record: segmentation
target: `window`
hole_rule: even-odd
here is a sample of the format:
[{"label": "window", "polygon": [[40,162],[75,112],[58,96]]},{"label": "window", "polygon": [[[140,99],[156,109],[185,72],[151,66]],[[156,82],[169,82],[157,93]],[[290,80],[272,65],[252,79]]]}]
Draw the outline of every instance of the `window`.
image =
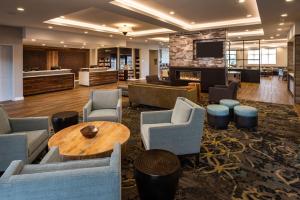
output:
[{"label": "window", "polygon": [[226,54],[226,58],[228,66],[236,65],[237,63],[237,59],[236,61],[237,57],[237,54],[236,56],[237,52],[234,50],[230,50],[232,51],[227,51]]},{"label": "window", "polygon": [[[276,48],[265,48],[261,49],[261,64],[276,64],[276,56],[277,58],[276,52]],[[248,64],[259,64],[259,50],[248,50]]]},{"label": "window", "polygon": [[248,50],[248,64],[259,64],[259,58],[260,60],[259,54],[259,50]]},{"label": "window", "polygon": [[262,49],[261,52],[262,56],[262,60],[261,63],[264,64],[276,64],[276,48],[269,48],[267,49]]}]

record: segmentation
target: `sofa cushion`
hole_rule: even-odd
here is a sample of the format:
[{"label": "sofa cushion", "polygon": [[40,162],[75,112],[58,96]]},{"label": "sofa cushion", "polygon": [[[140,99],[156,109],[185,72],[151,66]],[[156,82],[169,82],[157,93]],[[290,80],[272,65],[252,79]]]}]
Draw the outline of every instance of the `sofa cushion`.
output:
[{"label": "sofa cushion", "polygon": [[102,109],[100,110],[94,110],[88,115],[87,120],[90,121],[110,121],[117,122],[118,120],[118,115],[116,110],[114,109]]},{"label": "sofa cushion", "polygon": [[95,159],[84,160],[76,161],[63,162],[55,163],[44,164],[32,165],[25,165],[20,173],[21,174],[30,174],[48,172],[58,171],[67,170],[77,169],[86,168],[91,168],[98,167],[109,166],[110,159],[108,156],[107,158]]},{"label": "sofa cushion", "polygon": [[3,108],[4,107],[0,106],[0,134],[7,134],[11,132],[11,127],[10,125],[8,116],[6,112]]},{"label": "sofa cushion", "polygon": [[186,102],[182,100],[177,100],[172,114],[171,121],[172,123],[176,124],[188,122],[192,109],[192,107]]},{"label": "sofa cushion", "polygon": [[48,139],[48,134],[47,130],[38,130],[34,131],[26,131],[27,138],[28,150],[28,155],[30,156],[44,141]]},{"label": "sofa cushion", "polygon": [[118,103],[119,97],[119,91],[118,89],[116,90],[109,90],[93,91],[92,96],[92,110],[107,109],[112,109],[116,108]]},{"label": "sofa cushion", "polygon": [[146,147],[146,149],[148,149],[150,144],[149,128],[155,127],[170,126],[173,124],[171,123],[159,123],[155,124],[146,124],[142,125],[141,130],[141,136]]}]

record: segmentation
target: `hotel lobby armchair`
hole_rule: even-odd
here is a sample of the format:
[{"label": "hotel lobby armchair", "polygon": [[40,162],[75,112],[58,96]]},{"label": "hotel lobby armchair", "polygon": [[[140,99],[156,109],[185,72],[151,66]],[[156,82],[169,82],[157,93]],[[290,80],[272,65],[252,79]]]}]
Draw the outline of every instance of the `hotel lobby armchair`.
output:
[{"label": "hotel lobby armchair", "polygon": [[210,87],[209,90],[209,102],[212,103],[220,103],[218,102],[222,99],[237,99],[237,93],[239,85],[239,83],[235,81],[233,81],[228,85],[230,86],[222,85],[215,85],[214,87]]},{"label": "hotel lobby armchair", "polygon": [[47,146],[49,135],[49,121],[48,117],[40,117],[18,118],[9,118],[7,114],[4,109],[0,105],[0,171],[4,171],[9,165],[13,160],[21,160],[25,163],[31,163]]},{"label": "hotel lobby armchair", "polygon": [[121,122],[122,120],[122,93],[121,89],[115,89],[113,90],[96,90],[91,92],[90,98],[87,104],[84,106],[83,111],[83,120],[84,122],[95,121],[106,121]]},{"label": "hotel lobby armchair", "polygon": [[[13,161],[0,179],[0,195],[1,199],[10,200],[16,200],[20,199],[25,200],[38,200],[42,199],[47,200],[55,200],[59,199],[70,200],[121,200],[121,144],[115,144],[113,152],[110,158],[95,159],[74,161],[60,162],[51,163],[47,162],[43,162],[43,164],[30,165],[26,165],[21,161]],[[52,152],[50,157],[59,156],[55,152]]]},{"label": "hotel lobby armchair", "polygon": [[205,114],[205,109],[187,99],[182,97],[178,97],[175,105],[174,110],[161,111],[145,112],[141,112],[141,137],[146,150],[153,149],[162,149],[170,151],[178,155],[193,154],[200,152],[200,146],[203,133],[204,122]]}]

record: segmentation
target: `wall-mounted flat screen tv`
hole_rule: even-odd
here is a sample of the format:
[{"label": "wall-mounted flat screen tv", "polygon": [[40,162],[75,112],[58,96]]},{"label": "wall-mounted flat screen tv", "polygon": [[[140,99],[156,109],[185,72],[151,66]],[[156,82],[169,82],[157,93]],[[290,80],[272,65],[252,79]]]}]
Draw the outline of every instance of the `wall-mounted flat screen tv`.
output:
[{"label": "wall-mounted flat screen tv", "polygon": [[201,41],[197,42],[196,43],[196,57],[199,58],[206,58],[210,57],[217,58],[223,58],[224,56],[223,50],[224,50],[223,42],[221,41],[220,43],[219,41],[215,42],[205,42]]}]

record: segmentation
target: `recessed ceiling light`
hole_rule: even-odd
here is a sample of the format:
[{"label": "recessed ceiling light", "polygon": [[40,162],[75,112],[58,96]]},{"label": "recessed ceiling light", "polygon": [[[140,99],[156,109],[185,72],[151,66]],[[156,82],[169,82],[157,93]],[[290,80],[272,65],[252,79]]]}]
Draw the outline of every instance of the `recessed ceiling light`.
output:
[{"label": "recessed ceiling light", "polygon": [[280,35],[281,34],[276,34],[276,37],[279,37]]},{"label": "recessed ceiling light", "polygon": [[22,12],[26,10],[25,9],[21,7],[18,7],[17,10],[18,11]]},{"label": "recessed ceiling light", "polygon": [[281,13],[281,17],[287,17],[289,15],[287,13],[283,13],[282,15]]},{"label": "recessed ceiling light", "polygon": [[192,23],[191,21],[191,24],[195,24],[194,20]]},{"label": "recessed ceiling light", "polygon": [[85,47],[86,43],[86,42],[84,42],[83,44]]},{"label": "recessed ceiling light", "polygon": [[85,31],[84,34],[88,34],[88,31]]},{"label": "recessed ceiling light", "polygon": [[262,41],[265,41],[265,39],[262,39]]},{"label": "recessed ceiling light", "polygon": [[287,2],[293,2],[295,0],[284,0]]},{"label": "recessed ceiling light", "polygon": [[80,47],[83,49],[84,47],[85,46]]},{"label": "recessed ceiling light", "polygon": [[240,35],[238,38],[239,39],[241,39]]},{"label": "recessed ceiling light", "polygon": [[270,39],[274,39],[273,35],[272,37],[271,35]]},{"label": "recessed ceiling light", "polygon": [[249,14],[245,16],[248,18],[252,17],[252,14]]},{"label": "recessed ceiling light", "polygon": [[282,28],[279,28],[276,30],[281,31],[282,31]]},{"label": "recessed ceiling light", "polygon": [[249,29],[245,30],[247,32],[250,30],[247,30]]},{"label": "recessed ceiling light", "polygon": [[107,24],[102,24],[103,27],[107,26],[105,25]]},{"label": "recessed ceiling light", "polygon": [[37,40],[35,39],[31,39],[31,41],[35,42]]},{"label": "recessed ceiling light", "polygon": [[280,22],[282,23],[279,23],[280,26],[282,26],[286,23]]},{"label": "recessed ceiling light", "polygon": [[103,44],[100,46],[104,47],[106,45]]},{"label": "recessed ceiling light", "polygon": [[131,37],[128,39],[132,40],[134,38]]},{"label": "recessed ceiling light", "polygon": [[42,46],[46,46],[46,44],[42,44]]},{"label": "recessed ceiling light", "polygon": [[64,19],[65,17],[64,16],[60,16],[60,18]]},{"label": "recessed ceiling light", "polygon": [[148,42],[147,38],[145,41],[146,42]]},{"label": "recessed ceiling light", "polygon": [[53,26],[48,26],[49,29],[53,29]]},{"label": "recessed ceiling light", "polygon": [[246,1],[244,0],[238,0],[239,3],[244,3]]},{"label": "recessed ceiling light", "polygon": [[64,47],[67,47],[67,45],[64,45]]},{"label": "recessed ceiling light", "polygon": [[174,15],[176,13],[174,11],[170,11],[169,14]]},{"label": "recessed ceiling light", "polygon": [[112,33],[111,35],[110,33],[109,37],[113,37]]},{"label": "recessed ceiling light", "polygon": [[60,41],[61,44],[64,44],[64,41]]}]

